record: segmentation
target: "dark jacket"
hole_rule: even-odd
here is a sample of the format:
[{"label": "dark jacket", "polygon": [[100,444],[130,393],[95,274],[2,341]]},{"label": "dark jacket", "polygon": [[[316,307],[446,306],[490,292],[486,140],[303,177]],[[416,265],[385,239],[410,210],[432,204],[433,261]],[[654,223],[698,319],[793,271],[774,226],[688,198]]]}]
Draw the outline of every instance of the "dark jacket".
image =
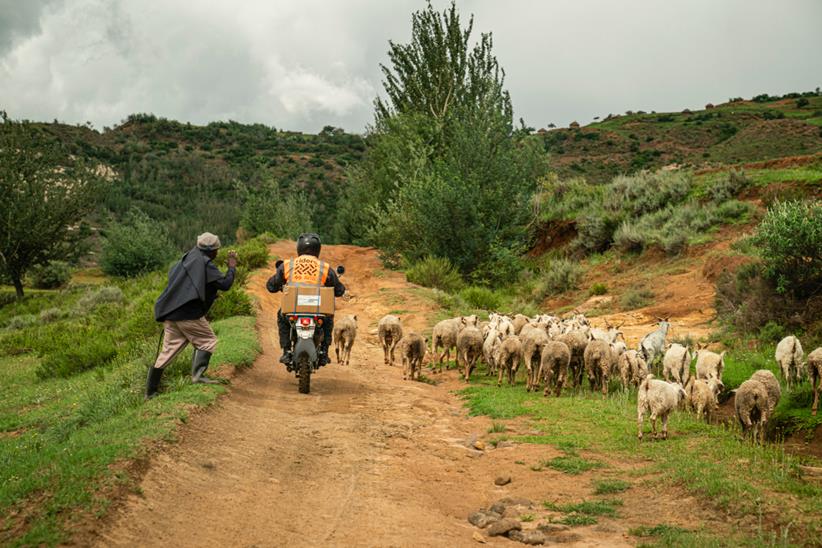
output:
[{"label": "dark jacket", "polygon": [[226,291],[232,287],[236,270],[230,267],[224,276],[204,252],[196,247],[186,253],[169,271],[167,286],[155,304],[155,320],[160,321],[170,320],[175,321],[198,319],[206,314],[216,299],[218,290]]},{"label": "dark jacket", "polygon": [[[285,284],[284,267],[284,263],[278,263],[275,274],[267,281],[266,286],[267,290],[272,293],[282,291],[283,287]],[[335,297],[342,297],[346,291],[345,286],[341,283],[335,270],[330,267],[324,286],[329,287],[334,287],[334,291]]]}]

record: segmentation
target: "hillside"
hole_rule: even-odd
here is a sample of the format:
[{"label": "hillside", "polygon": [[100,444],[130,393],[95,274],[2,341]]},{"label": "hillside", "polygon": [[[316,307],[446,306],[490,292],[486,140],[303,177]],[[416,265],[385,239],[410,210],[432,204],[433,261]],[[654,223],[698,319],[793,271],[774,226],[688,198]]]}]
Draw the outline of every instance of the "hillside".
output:
[{"label": "hillside", "polygon": [[583,175],[589,182],[605,182],[617,175],[674,164],[691,166],[700,169],[762,161],[789,156],[808,155],[822,151],[822,97],[815,92],[795,93],[780,97],[758,96],[750,100],[737,99],[720,105],[706,105],[705,110],[664,113],[629,112],[624,115],[611,115],[587,126],[538,131],[550,160],[551,168],[563,178]]}]

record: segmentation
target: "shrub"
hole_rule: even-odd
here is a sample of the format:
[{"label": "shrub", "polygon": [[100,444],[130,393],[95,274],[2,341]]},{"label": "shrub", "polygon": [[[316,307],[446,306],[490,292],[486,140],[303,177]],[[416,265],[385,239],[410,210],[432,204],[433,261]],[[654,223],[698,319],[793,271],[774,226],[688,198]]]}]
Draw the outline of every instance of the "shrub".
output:
[{"label": "shrub", "polygon": [[731,169],[726,178],[722,179],[714,184],[709,190],[709,194],[714,202],[720,202],[738,197],[741,192],[751,186],[752,182],[743,172]]},{"label": "shrub", "polygon": [[644,307],[652,303],[655,295],[652,291],[646,288],[635,288],[628,291],[621,297],[620,302],[621,307],[625,310],[631,310]]},{"label": "shrub", "polygon": [[33,314],[25,314],[19,315],[13,317],[6,323],[6,328],[11,331],[25,329],[32,326],[37,324],[38,320],[37,316]]},{"label": "shrub", "polygon": [[41,311],[38,317],[39,321],[44,324],[53,322],[61,319],[66,315],[61,309],[56,307],[52,307]]},{"label": "shrub", "polygon": [[31,276],[32,284],[35,288],[44,289],[53,289],[61,287],[67,284],[71,277],[71,272],[68,262],[52,260],[47,264],[38,266],[31,270]]},{"label": "shrub", "polygon": [[114,226],[108,230],[102,250],[101,261],[101,266],[104,272],[110,275],[129,277],[159,269],[165,266],[172,256],[173,252],[173,246],[163,226],[138,210],[134,210],[128,217],[125,223]]},{"label": "shrub", "polygon": [[489,288],[474,286],[470,286],[460,291],[459,295],[468,305],[474,308],[491,311],[499,309],[502,303],[502,299],[500,295]]},{"label": "shrub", "polygon": [[589,295],[594,296],[598,296],[606,294],[609,291],[606,285],[602,283],[596,283],[591,286],[589,291]]},{"label": "shrub", "polygon": [[782,339],[786,334],[785,328],[779,324],[773,321],[770,321],[760,328],[758,338],[762,342],[776,343]]},{"label": "shrub", "polygon": [[426,287],[434,288],[449,292],[453,292],[458,290],[465,284],[457,270],[447,258],[429,256],[415,264],[406,270],[406,276],[409,282],[417,284]]},{"label": "shrub", "polygon": [[618,176],[609,185],[604,194],[604,206],[611,211],[623,211],[635,216],[649,213],[681,201],[687,196],[692,186],[692,180],[690,175],[684,172],[666,171],[659,171],[651,173],[642,173],[631,176]]},{"label": "shrub", "polygon": [[588,253],[605,251],[609,248],[613,240],[614,233],[619,225],[619,217],[600,208],[585,213],[577,219],[576,227],[578,236],[575,241],[576,247],[580,247]]},{"label": "shrub", "polygon": [[296,239],[300,233],[315,231],[315,223],[314,219],[317,213],[317,208],[306,192],[294,190],[285,191],[280,189],[278,183],[274,181],[267,181],[255,189],[242,189],[244,196],[244,205],[240,225],[253,235],[264,233],[269,233],[279,238]]},{"label": "shrub", "polygon": [[540,301],[551,295],[565,292],[577,288],[583,272],[579,263],[565,259],[557,259],[550,262],[546,268],[542,271],[540,279],[537,283],[533,293],[534,298]]},{"label": "shrub", "polygon": [[[238,263],[238,267],[247,270],[251,270],[264,267],[268,262],[268,247],[260,240],[256,238],[250,240],[239,246],[235,250],[237,253]],[[227,265],[227,253],[232,248],[221,248],[215,263],[224,269]]]},{"label": "shrub", "polygon": [[792,202],[778,203],[769,209],[765,217],[757,229],[754,240],[764,261],[764,274],[774,285],[778,293],[791,295],[797,299],[804,299],[817,294],[822,290],[822,202]]},{"label": "shrub", "polygon": [[47,379],[55,377],[68,377],[81,372],[110,363],[117,356],[117,349],[112,339],[104,334],[96,337],[89,337],[80,344],[67,346],[56,349],[45,356],[36,370],[37,377],[41,379]]},{"label": "shrub", "polygon": [[92,311],[100,305],[112,303],[115,304],[121,304],[125,302],[124,294],[120,288],[115,286],[103,286],[86,294],[77,301],[75,308],[80,314],[86,313]]},{"label": "shrub", "polygon": [[234,286],[231,290],[221,293],[209,311],[208,315],[210,319],[214,321],[234,316],[248,316],[254,314],[252,302],[248,295],[239,286]]}]

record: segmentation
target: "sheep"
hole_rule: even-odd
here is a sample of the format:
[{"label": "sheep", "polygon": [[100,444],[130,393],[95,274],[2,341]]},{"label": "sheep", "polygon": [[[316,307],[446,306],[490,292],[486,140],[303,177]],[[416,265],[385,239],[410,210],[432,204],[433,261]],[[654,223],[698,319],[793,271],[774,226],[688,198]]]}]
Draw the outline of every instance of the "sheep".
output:
[{"label": "sheep", "polygon": [[489,328],[495,328],[500,334],[502,338],[515,334],[515,329],[513,324],[511,318],[497,313],[491,313],[489,316]]},{"label": "sheep", "polygon": [[356,337],[357,329],[357,315],[348,315],[335,321],[333,331],[333,339],[335,342],[335,349],[337,362],[346,365],[350,365],[350,355],[352,347]]},{"label": "sheep", "polygon": [[537,378],[539,371],[542,352],[543,347],[550,341],[545,330],[537,327],[526,330],[527,326],[523,328],[520,337],[523,348],[523,360],[526,367],[527,375],[526,390],[530,391],[538,385]]},{"label": "sheep", "polygon": [[607,331],[599,328],[590,328],[591,337],[596,340],[602,340],[611,343],[616,343],[619,338],[623,336],[622,332],[618,330],[622,324],[615,326],[610,325],[606,320]]},{"label": "sheep", "polygon": [[803,356],[803,350],[799,340],[794,336],[791,335],[784,338],[778,343],[775,353],[775,358],[781,369],[784,378],[789,389],[796,383],[801,381],[804,374],[804,367],[802,362]]},{"label": "sheep", "polygon": [[523,351],[521,341],[518,336],[514,335],[503,340],[497,350],[496,358],[496,362],[498,366],[498,386],[501,386],[504,373],[508,376],[509,385],[513,385],[515,380],[515,376],[522,358]]},{"label": "sheep", "polygon": [[704,347],[700,347],[696,354],[696,375],[697,379],[702,379],[706,380],[710,378],[716,378],[721,384],[722,380],[722,374],[724,370],[724,359],[725,351],[718,354],[708,350]]},{"label": "sheep", "polygon": [[666,381],[671,381],[671,379],[683,385],[687,384],[690,373],[690,364],[692,360],[692,355],[688,348],[678,343],[674,343],[667,350],[663,358],[663,375]]},{"label": "sheep", "polygon": [[569,365],[571,358],[571,352],[566,344],[558,341],[549,341],[543,346],[540,362],[539,373],[537,379],[537,389],[539,388],[539,384],[544,380],[546,384],[543,394],[546,398],[549,394],[551,383],[555,383],[555,396],[559,397],[566,380]]},{"label": "sheep", "polygon": [[583,330],[574,330],[559,336],[556,340],[565,343],[571,351],[571,362],[569,366],[569,376],[574,387],[581,385],[584,366],[584,351],[589,341],[588,336]]},{"label": "sheep", "polygon": [[822,347],[820,347],[811,352],[808,356],[807,362],[809,369],[809,375],[811,380],[814,397],[812,405],[812,415],[816,416],[818,408],[820,396],[822,392]]},{"label": "sheep", "polygon": [[713,377],[707,380],[691,377],[685,388],[688,406],[701,418],[704,416],[706,421],[710,420],[710,416],[718,407],[718,396],[722,386],[720,382]]},{"label": "sheep", "polygon": [[584,352],[584,360],[585,370],[590,383],[591,391],[601,389],[603,395],[607,395],[609,377],[614,363],[610,344],[601,340],[593,340],[588,343]]},{"label": "sheep", "polygon": [[384,364],[393,366],[395,359],[394,354],[397,343],[402,339],[403,333],[400,319],[396,316],[392,315],[386,315],[378,322],[378,336],[384,352]]},{"label": "sheep", "polygon": [[398,344],[400,352],[403,368],[403,380],[409,379],[412,380],[419,379],[421,373],[422,365],[427,349],[427,342],[422,336],[414,332],[410,332],[405,334]]},{"label": "sheep", "polygon": [[650,368],[657,356],[661,355],[664,347],[667,334],[670,329],[670,324],[667,319],[659,319],[658,329],[645,335],[641,341],[638,349],[642,354],[644,359]]},{"label": "sheep", "polygon": [[662,439],[667,439],[667,423],[669,414],[685,399],[685,391],[681,385],[656,379],[649,373],[639,386],[637,401],[637,413],[638,437],[641,442],[643,438],[644,415],[649,413],[652,424],[652,434],[656,436],[656,418],[662,418]]},{"label": "sheep", "polygon": [[458,334],[456,346],[458,367],[461,360],[464,371],[464,378],[466,382],[470,382],[470,375],[477,361],[482,354],[483,344],[482,332],[475,326],[470,325],[463,328]]},{"label": "sheep", "polygon": [[630,385],[638,386],[642,380],[648,375],[648,369],[643,357],[637,350],[628,350],[618,358],[618,368],[623,387],[626,391]]},{"label": "sheep", "polygon": [[530,318],[524,315],[520,314],[516,314],[512,321],[512,324],[514,328],[514,334],[519,335],[523,327],[530,322]]},{"label": "sheep", "polygon": [[765,427],[769,418],[769,400],[766,386],[761,381],[750,379],[741,384],[735,391],[735,413],[745,435],[752,430],[752,437],[754,441],[764,442],[764,435]]},{"label": "sheep", "polygon": [[766,389],[768,396],[768,415],[773,417],[775,408],[778,404],[781,397],[781,388],[779,382],[776,377],[771,371],[762,369],[763,370],[758,370],[752,374],[751,379],[761,382]]},{"label": "sheep", "polygon": [[483,348],[483,358],[488,367],[487,374],[492,375],[496,373],[497,365],[495,358],[497,348],[502,341],[503,336],[497,329],[497,327],[490,327],[488,333],[484,335]]},{"label": "sheep", "polygon": [[[474,326],[478,326],[478,319],[475,315],[464,317],[459,317],[443,320],[436,324],[433,329],[431,341],[431,348],[432,358],[436,358],[437,363],[432,365],[432,371],[437,364],[440,373],[442,370],[443,356],[447,361],[450,360],[451,349],[455,347],[460,330],[469,325]],[[442,353],[438,352],[440,347],[442,347]]]}]

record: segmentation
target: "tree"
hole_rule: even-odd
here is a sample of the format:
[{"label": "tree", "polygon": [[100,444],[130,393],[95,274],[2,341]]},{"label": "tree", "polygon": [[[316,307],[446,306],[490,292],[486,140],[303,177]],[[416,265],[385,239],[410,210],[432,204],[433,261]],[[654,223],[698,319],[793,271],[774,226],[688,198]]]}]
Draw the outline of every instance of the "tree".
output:
[{"label": "tree", "polygon": [[289,192],[284,196],[275,181],[265,181],[259,188],[251,190],[241,187],[241,191],[246,195],[240,225],[252,235],[268,232],[279,238],[296,239],[300,233],[305,232],[315,231],[314,218],[316,208],[307,194],[301,191]]},{"label": "tree", "polygon": [[369,147],[362,163],[351,171],[346,194],[338,209],[337,239],[378,246],[388,262],[415,261],[430,256],[447,258],[465,275],[472,274],[481,281],[490,281],[501,263],[509,263],[524,246],[529,200],[545,167],[538,146],[524,124],[522,131],[514,131],[510,96],[503,86],[504,73],[493,55],[491,34],[482,34],[478,42],[471,48],[472,17],[464,30],[454,3],[441,14],[430,6],[412,15],[412,36],[410,44],[389,43],[390,66],[382,66],[386,98],[375,99],[376,123],[368,138]]},{"label": "tree", "polygon": [[30,123],[10,120],[2,111],[0,130],[0,194],[4,202],[0,214],[0,267],[12,281],[18,298],[24,297],[23,276],[34,266],[47,263],[51,259],[60,259],[66,243],[76,237],[81,219],[95,207],[104,179],[78,159],[72,157],[62,145]]}]

